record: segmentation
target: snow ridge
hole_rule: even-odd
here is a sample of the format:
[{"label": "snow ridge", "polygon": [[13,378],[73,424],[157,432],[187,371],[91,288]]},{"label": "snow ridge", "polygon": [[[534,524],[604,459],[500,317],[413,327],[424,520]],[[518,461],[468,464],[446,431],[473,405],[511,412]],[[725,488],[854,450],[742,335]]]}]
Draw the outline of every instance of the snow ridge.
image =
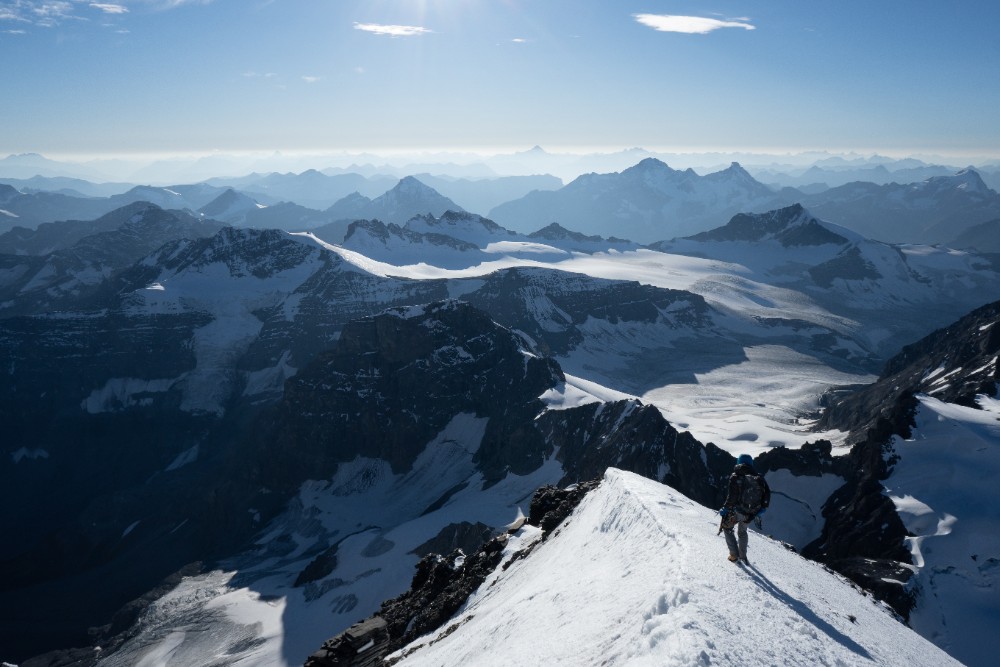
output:
[{"label": "snow ridge", "polygon": [[668,487],[630,473],[609,469],[598,489],[587,496],[573,514],[526,559],[514,559],[508,570],[494,573],[449,624],[394,654],[405,657],[398,665],[509,664],[698,665],[840,664],[957,665],[956,661],[900,623],[884,606],[863,594],[845,581],[761,535],[751,535],[750,567],[736,566],[725,561],[725,546],[715,534],[716,516]]}]

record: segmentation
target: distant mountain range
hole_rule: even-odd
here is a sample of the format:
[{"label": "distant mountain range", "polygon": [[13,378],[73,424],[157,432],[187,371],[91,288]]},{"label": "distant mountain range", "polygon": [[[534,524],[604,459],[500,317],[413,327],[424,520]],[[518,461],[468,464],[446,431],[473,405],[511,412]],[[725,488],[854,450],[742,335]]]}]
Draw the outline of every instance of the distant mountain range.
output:
[{"label": "distant mountain range", "polygon": [[123,193],[104,197],[85,197],[42,191],[25,194],[8,185],[0,184],[0,232],[19,226],[33,229],[42,223],[72,220],[93,220],[123,206],[141,201],[152,203],[164,209],[194,211],[206,205],[224,193],[224,189],[202,184],[172,186],[168,188],[145,186],[136,186]]},{"label": "distant mountain range", "polygon": [[530,193],[521,199],[498,206],[490,212],[490,217],[513,229],[527,231],[554,222],[583,233],[621,236],[644,243],[678,238],[717,227],[739,212],[760,212],[800,202],[816,214],[870,238],[895,243],[946,243],[967,227],[1000,217],[1000,195],[988,188],[974,169],[904,185],[892,184],[852,183],[810,195],[790,188],[774,191],[755,180],[738,165],[701,177],[690,170],[679,172],[656,160],[650,158],[620,173],[582,176],[558,191]]},{"label": "distant mountain range", "polygon": [[[949,244],[967,229],[1000,217],[1000,196],[988,186],[978,171],[970,169],[907,183],[853,182],[830,188],[774,189],[756,180],[738,164],[701,177],[690,169],[679,171],[652,157],[622,171],[581,176],[564,186],[552,176],[527,176],[475,180],[427,175],[395,177],[343,173],[329,175],[313,170],[297,174],[254,174],[236,179],[215,179],[199,184],[162,187],[139,186],[108,196],[83,195],[119,189],[90,186],[84,181],[38,177],[17,182],[23,191],[0,182],[0,230],[70,219],[89,220],[134,201],[149,201],[167,209],[188,210],[238,226],[299,230],[322,228],[321,238],[338,244],[352,221],[366,219],[402,225],[415,215],[431,214],[436,217],[448,210],[489,211],[489,217],[509,229],[528,234],[554,223],[584,235],[621,238],[640,243],[655,243],[716,228],[737,213],[761,212],[799,203],[820,216],[876,240],[894,243]],[[897,173],[914,177],[941,171],[916,162],[913,166],[901,161]],[[857,166],[830,162],[821,168],[840,174],[848,173]],[[885,169],[884,164],[862,165],[862,169]],[[237,193],[243,203],[235,204]]]},{"label": "distant mountain range", "polygon": [[533,192],[520,199],[500,205],[490,211],[489,217],[516,231],[530,232],[554,223],[584,234],[613,235],[644,243],[684,236],[721,225],[731,216],[741,211],[764,211],[795,198],[795,194],[780,195],[755,180],[736,163],[726,170],[700,177],[692,170],[678,171],[653,158],[648,158],[619,173],[583,175],[557,191]]},{"label": "distant mountain range", "polygon": [[896,243],[947,243],[972,226],[1000,217],[1000,194],[988,188],[976,170],[968,169],[949,176],[937,176],[916,183],[877,185],[869,183],[851,183],[816,194],[801,197],[800,201],[815,214],[854,230],[869,238]]}]

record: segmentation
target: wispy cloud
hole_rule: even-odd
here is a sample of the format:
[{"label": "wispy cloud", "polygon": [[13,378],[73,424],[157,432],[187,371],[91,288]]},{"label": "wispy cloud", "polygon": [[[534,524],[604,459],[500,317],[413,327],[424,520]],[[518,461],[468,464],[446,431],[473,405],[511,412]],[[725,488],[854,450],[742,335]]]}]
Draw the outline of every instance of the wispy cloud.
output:
[{"label": "wispy cloud", "polygon": [[704,17],[671,15],[645,14],[635,14],[633,16],[637,22],[658,31],[669,32],[675,32],[691,34],[707,34],[715,30],[723,28],[742,28],[746,30],[754,30],[755,26],[747,22],[749,18],[741,17],[735,20],[722,20]]},{"label": "wispy cloud", "polygon": [[[214,0],[151,0],[151,4],[156,5],[164,9],[170,9],[189,4],[210,4]],[[150,0],[145,1],[150,2]]]},{"label": "wispy cloud", "polygon": [[524,38],[513,38],[510,42],[521,44],[527,43],[528,40]]},{"label": "wispy cloud", "polygon": [[103,3],[91,3],[90,7],[97,9],[108,14],[123,14],[129,11],[125,6],[119,4]]},{"label": "wispy cloud", "polygon": [[392,25],[365,23],[354,23],[354,29],[365,31],[373,34],[394,37],[399,37],[416,36],[434,32],[426,28],[418,26]]},{"label": "wispy cloud", "polygon": [[17,7],[0,6],[0,21],[21,21],[26,22],[29,21],[17,12]]},{"label": "wispy cloud", "polygon": [[51,27],[68,20],[87,21],[86,14],[87,9],[110,15],[123,15],[129,13],[131,6],[145,7],[154,10],[170,10],[184,5],[199,4],[209,4],[214,0],[121,0],[117,2],[91,2],[87,0],[0,0],[0,21],[16,21]]},{"label": "wispy cloud", "polygon": [[304,75],[300,78],[305,82],[311,84],[319,81],[323,78],[319,76],[312,76]]},{"label": "wispy cloud", "polygon": [[242,73],[242,77],[249,78],[264,78],[268,79],[277,77],[277,73],[271,72],[261,73],[253,71],[246,71]]}]

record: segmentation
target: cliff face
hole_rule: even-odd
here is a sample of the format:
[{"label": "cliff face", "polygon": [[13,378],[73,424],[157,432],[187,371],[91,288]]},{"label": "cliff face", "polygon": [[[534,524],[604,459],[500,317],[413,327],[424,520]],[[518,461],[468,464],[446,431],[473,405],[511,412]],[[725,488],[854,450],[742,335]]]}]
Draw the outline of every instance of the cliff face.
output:
[{"label": "cliff face", "polygon": [[[331,476],[337,465],[361,455],[387,460],[395,472],[406,472],[426,445],[459,413],[470,413],[489,420],[475,459],[488,484],[509,472],[522,474],[538,468],[550,448],[531,426],[532,419],[545,408],[539,396],[562,381],[562,373],[553,360],[534,356],[523,349],[520,340],[510,332],[494,324],[486,314],[461,302],[438,302],[425,306],[394,310],[347,324],[335,349],[321,356],[288,384],[274,421],[274,465],[263,469],[294,485],[306,477],[322,479]],[[294,450],[294,458],[282,455]]]}]

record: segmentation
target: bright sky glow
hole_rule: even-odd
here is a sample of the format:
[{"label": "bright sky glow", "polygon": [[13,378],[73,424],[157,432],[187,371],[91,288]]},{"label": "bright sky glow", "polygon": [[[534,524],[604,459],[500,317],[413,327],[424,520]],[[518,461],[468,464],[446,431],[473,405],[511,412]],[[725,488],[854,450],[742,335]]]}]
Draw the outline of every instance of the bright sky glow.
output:
[{"label": "bright sky glow", "polygon": [[0,0],[0,77],[0,154],[31,152],[62,155],[201,153],[245,151],[474,150],[483,147],[521,151],[538,144],[549,150],[649,148],[682,151],[877,151],[891,156],[915,153],[1000,156],[994,111],[1000,107],[1000,82],[994,68],[1000,60],[1000,2],[967,0],[960,6],[928,0],[847,0],[831,3],[668,0],[581,3],[577,0],[337,0],[114,0]]}]

